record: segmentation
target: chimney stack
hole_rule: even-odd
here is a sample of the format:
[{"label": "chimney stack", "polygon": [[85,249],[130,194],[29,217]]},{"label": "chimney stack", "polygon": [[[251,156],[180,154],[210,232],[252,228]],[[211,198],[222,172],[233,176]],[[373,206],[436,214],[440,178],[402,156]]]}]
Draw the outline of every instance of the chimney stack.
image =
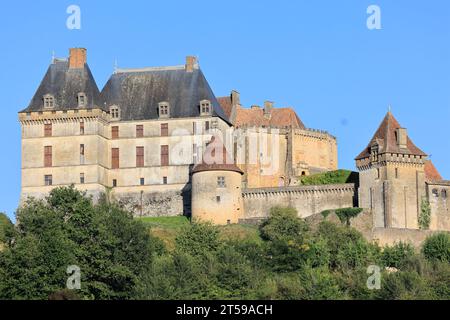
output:
[{"label": "chimney stack", "polygon": [[186,59],[186,63],[185,68],[186,72],[193,72],[194,69],[198,68],[197,58],[194,56],[187,56]]},{"label": "chimney stack", "polygon": [[407,129],[403,128],[398,128],[396,132],[397,143],[399,148],[402,149],[407,149]]},{"label": "chimney stack", "polygon": [[274,103],[270,101],[265,101],[264,104],[264,114],[265,116],[269,116],[270,118],[271,112],[272,108],[273,110],[273,105]]},{"label": "chimney stack", "polygon": [[231,98],[232,106],[235,106],[240,105],[240,93],[235,90],[232,90],[231,94]]},{"label": "chimney stack", "polygon": [[70,48],[69,64],[69,68],[72,69],[82,69],[86,63],[87,61],[87,50],[84,48]]}]

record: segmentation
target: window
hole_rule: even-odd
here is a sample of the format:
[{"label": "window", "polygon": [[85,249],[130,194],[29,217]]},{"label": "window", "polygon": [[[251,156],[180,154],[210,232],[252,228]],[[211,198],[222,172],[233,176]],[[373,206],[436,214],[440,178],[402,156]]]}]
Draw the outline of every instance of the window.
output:
[{"label": "window", "polygon": [[220,196],[216,196],[216,202],[219,203],[220,203],[221,199],[221,197]]},{"label": "window", "polygon": [[211,113],[211,104],[209,100],[202,100],[200,103],[200,114],[203,115],[210,115]]},{"label": "window", "polygon": [[161,166],[168,166],[169,164],[169,149],[168,145],[162,145],[161,148]]},{"label": "window", "polygon": [[113,187],[117,187],[117,180],[115,179],[113,179],[112,182]]},{"label": "window", "polygon": [[118,139],[119,137],[119,127],[117,126],[112,126],[111,129],[111,135],[112,139]]},{"label": "window", "polygon": [[84,184],[85,182],[85,178],[84,173],[80,173],[80,184]]},{"label": "window", "polygon": [[159,117],[162,118],[168,118],[170,115],[170,106],[168,102],[162,102],[158,104],[159,112]]},{"label": "window", "polygon": [[433,196],[435,197],[439,197],[439,193],[437,189],[433,189],[432,192]]},{"label": "window", "polygon": [[139,138],[143,137],[144,135],[144,130],[143,125],[136,125],[136,137]]},{"label": "window", "polygon": [[210,128],[210,123],[211,122],[207,121],[205,123],[205,132],[208,132]]},{"label": "window", "polygon": [[45,174],[44,179],[45,186],[51,186],[53,183],[52,179],[52,175],[46,175]]},{"label": "window", "polygon": [[218,121],[217,120],[213,120],[212,122],[211,120],[211,128],[213,129],[217,129],[218,127]]},{"label": "window", "polygon": [[80,122],[80,135],[84,135],[85,130],[83,129],[85,129],[84,122]]},{"label": "window", "polygon": [[120,111],[118,107],[116,106],[114,106],[110,108],[110,112],[111,118],[112,119],[118,120],[120,117]]},{"label": "window", "polygon": [[196,135],[197,133],[197,127],[196,122],[193,122],[193,135]]},{"label": "window", "polygon": [[230,225],[231,224],[231,220],[227,220],[227,225]]},{"label": "window", "polygon": [[217,184],[219,188],[225,188],[226,186],[225,181],[225,177],[221,176],[220,175],[217,179]]},{"label": "window", "polygon": [[168,184],[168,180],[167,177],[163,177],[163,184],[166,185]]},{"label": "window", "polygon": [[136,147],[136,167],[144,167],[144,147]]},{"label": "window", "polygon": [[447,197],[447,191],[446,190],[442,190],[441,193],[441,197],[444,199],[448,198]]},{"label": "window", "polygon": [[51,167],[52,165],[52,146],[45,146],[44,149],[44,166],[47,167]]},{"label": "window", "polygon": [[85,164],[85,148],[84,144],[80,144],[80,164],[83,165]]},{"label": "window", "polygon": [[112,148],[112,163],[111,165],[112,169],[118,169],[119,167],[119,148]]},{"label": "window", "polygon": [[86,93],[79,93],[78,96],[78,107],[85,107],[87,104],[87,98],[85,94]]},{"label": "window", "polygon": [[140,178],[140,184],[141,186],[145,185],[145,179],[144,178]]},{"label": "window", "polygon": [[53,108],[55,107],[55,103],[54,98],[52,95],[45,95],[43,99],[44,101],[44,108]]},{"label": "window", "polygon": [[161,126],[161,136],[165,137],[168,136],[168,123],[162,123]]},{"label": "window", "polygon": [[380,179],[380,170],[381,169],[377,168],[377,179]]},{"label": "window", "polygon": [[44,124],[44,136],[47,137],[51,137],[52,135],[52,124],[50,123],[46,124]]},{"label": "window", "polygon": [[395,168],[395,178],[398,179],[399,177],[399,169],[397,168]]}]

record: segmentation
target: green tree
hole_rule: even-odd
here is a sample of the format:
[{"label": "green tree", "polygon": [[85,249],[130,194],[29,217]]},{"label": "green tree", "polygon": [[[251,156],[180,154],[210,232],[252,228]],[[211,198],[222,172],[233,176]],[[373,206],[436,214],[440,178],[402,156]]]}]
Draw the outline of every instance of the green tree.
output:
[{"label": "green tree", "polygon": [[407,243],[399,242],[392,246],[388,246],[383,249],[381,258],[384,266],[389,267],[393,267],[398,269],[402,269],[408,267],[411,263],[412,260],[415,256],[415,252],[413,246]]},{"label": "green tree", "polygon": [[177,235],[176,240],[176,248],[180,250],[191,254],[195,256],[204,256],[209,253],[215,252],[219,247],[220,243],[219,238],[219,231],[216,227],[209,223],[200,223],[194,222],[182,228],[181,232]]},{"label": "green tree", "polygon": [[450,233],[439,233],[429,236],[424,242],[422,247],[422,251],[425,257],[430,261],[440,261],[450,263]]},{"label": "green tree", "polygon": [[431,209],[429,201],[425,198],[423,198],[421,202],[421,208],[418,220],[419,225],[420,229],[426,230],[429,229],[430,224],[431,220]]}]

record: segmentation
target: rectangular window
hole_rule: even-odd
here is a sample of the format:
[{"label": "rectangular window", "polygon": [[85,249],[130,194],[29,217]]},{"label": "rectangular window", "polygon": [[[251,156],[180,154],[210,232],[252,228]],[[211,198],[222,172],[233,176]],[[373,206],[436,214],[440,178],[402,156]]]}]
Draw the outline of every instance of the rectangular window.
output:
[{"label": "rectangular window", "polygon": [[144,178],[140,178],[140,184],[141,186],[145,185],[145,179]]},{"label": "rectangular window", "polygon": [[51,186],[53,183],[52,179],[52,175],[45,175],[44,179],[45,185],[46,186]]},{"label": "rectangular window", "polygon": [[162,145],[161,148],[161,166],[168,166],[169,164],[169,149],[168,145]]},{"label": "rectangular window", "polygon": [[80,144],[80,164],[83,165],[85,164],[85,148],[84,144]]},{"label": "rectangular window", "polygon": [[397,168],[395,168],[395,178],[398,179],[399,177],[399,169]]},{"label": "rectangular window", "polygon": [[112,163],[111,165],[112,169],[118,169],[119,167],[119,148],[112,148]]},{"label": "rectangular window", "polygon": [[80,184],[84,184],[85,182],[85,178],[84,173],[80,173]]},{"label": "rectangular window", "polygon": [[119,128],[118,126],[114,126],[110,129],[112,129],[112,133],[111,135],[112,139],[118,139],[119,137]]},{"label": "rectangular window", "polygon": [[51,123],[49,124],[44,124],[44,136],[47,137],[51,137],[52,135],[52,125]]},{"label": "rectangular window", "polygon": [[112,182],[113,187],[117,187],[117,180],[115,179],[113,179]]},{"label": "rectangular window", "polygon": [[219,188],[225,188],[226,186],[225,181],[225,177],[221,176],[220,175],[217,179],[217,184]]},{"label": "rectangular window", "polygon": [[161,136],[168,136],[168,123],[162,123],[161,126]]},{"label": "rectangular window", "polygon": [[166,185],[167,185],[168,182],[167,177],[163,177],[163,184]]},{"label": "rectangular window", "polygon": [[136,137],[139,138],[143,137],[144,135],[144,129],[143,125],[136,125]]},{"label": "rectangular window", "polygon": [[144,147],[136,147],[136,167],[144,167]]},{"label": "rectangular window", "polygon": [[219,203],[220,203],[221,199],[221,197],[220,196],[216,196],[216,202]]},{"label": "rectangular window", "polygon": [[206,132],[209,131],[210,127],[210,123],[211,122],[207,121],[205,123],[205,130]]},{"label": "rectangular window", "polygon": [[44,166],[47,167],[51,167],[52,165],[52,146],[45,146],[44,149]]},{"label": "rectangular window", "polygon": [[84,135],[85,130],[84,123],[85,122],[80,122],[80,135]]}]

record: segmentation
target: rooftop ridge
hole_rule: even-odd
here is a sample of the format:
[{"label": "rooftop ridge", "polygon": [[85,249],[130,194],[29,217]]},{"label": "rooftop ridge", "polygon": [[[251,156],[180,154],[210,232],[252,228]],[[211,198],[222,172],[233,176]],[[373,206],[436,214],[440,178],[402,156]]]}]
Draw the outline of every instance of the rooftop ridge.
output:
[{"label": "rooftop ridge", "polygon": [[174,66],[170,66],[154,67],[132,68],[120,68],[116,69],[114,73],[116,74],[123,73],[139,73],[143,72],[160,71],[167,71],[182,70],[186,69],[184,65],[178,65]]}]

